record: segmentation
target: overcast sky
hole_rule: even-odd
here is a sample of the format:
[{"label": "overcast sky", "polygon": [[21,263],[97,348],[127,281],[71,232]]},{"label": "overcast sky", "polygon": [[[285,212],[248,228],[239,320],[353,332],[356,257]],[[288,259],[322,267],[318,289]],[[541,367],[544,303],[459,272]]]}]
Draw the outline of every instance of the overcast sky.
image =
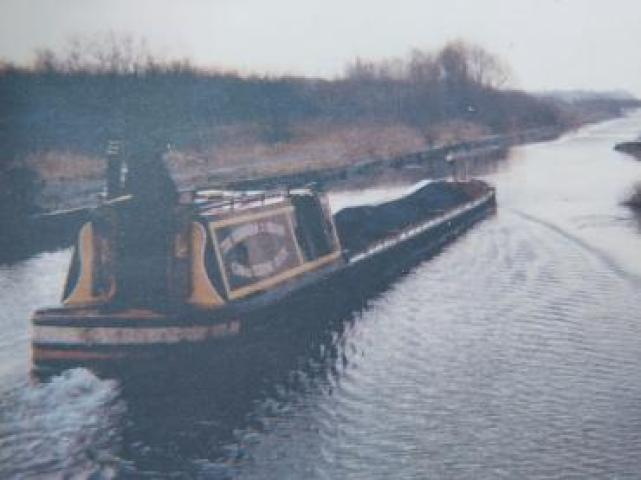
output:
[{"label": "overcast sky", "polygon": [[463,39],[478,43],[500,56],[512,66],[518,86],[529,90],[578,88],[585,89],[627,89],[641,97],[641,0],[280,0],[104,0],[0,0],[0,57],[23,64],[32,61],[34,49],[42,47],[58,48],[72,35],[111,31],[145,37],[152,49],[174,56],[189,56],[196,64],[236,68],[246,71],[300,74],[331,77],[341,73],[346,63],[357,56],[373,59],[404,55],[413,47],[436,49],[451,39]]}]

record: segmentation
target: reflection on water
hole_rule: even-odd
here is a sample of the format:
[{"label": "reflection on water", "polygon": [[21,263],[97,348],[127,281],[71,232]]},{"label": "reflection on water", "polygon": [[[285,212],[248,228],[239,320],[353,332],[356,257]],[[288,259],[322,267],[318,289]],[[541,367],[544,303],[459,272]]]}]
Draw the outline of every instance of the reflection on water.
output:
[{"label": "reflection on water", "polygon": [[[558,141],[515,148],[508,160],[491,163],[493,171],[480,173],[498,186],[499,213],[365,302],[348,303],[350,291],[329,291],[329,298],[315,298],[301,311],[281,312],[280,319],[289,320],[262,340],[180,360],[101,377],[81,368],[41,382],[28,381],[28,313],[38,305],[56,303],[69,252],[46,254],[0,270],[3,301],[0,376],[0,478],[57,474],[133,478],[309,478],[638,478],[641,471],[641,279],[641,239],[633,215],[617,203],[623,191],[641,176],[641,164],[610,150],[616,138],[637,136],[641,115],[587,127]],[[413,187],[405,181],[394,181],[394,186],[365,191],[340,191],[332,195],[333,207],[399,195]]]}]

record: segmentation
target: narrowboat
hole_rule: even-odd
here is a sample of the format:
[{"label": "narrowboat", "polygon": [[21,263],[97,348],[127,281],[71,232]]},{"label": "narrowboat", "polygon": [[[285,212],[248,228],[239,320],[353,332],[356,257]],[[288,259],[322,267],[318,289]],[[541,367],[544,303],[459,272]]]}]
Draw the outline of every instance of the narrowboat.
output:
[{"label": "narrowboat", "polygon": [[495,189],[480,180],[465,181],[432,181],[404,197],[384,204],[346,208],[333,215],[326,194],[308,188],[284,191],[236,192],[203,188],[190,193],[189,198],[167,204],[138,200],[135,195],[120,195],[95,208],[79,231],[60,306],[37,310],[32,317],[32,357],[35,370],[90,363],[162,356],[171,348],[213,348],[270,328],[274,308],[337,288],[364,291],[367,284],[395,274],[435,251],[495,209]]}]

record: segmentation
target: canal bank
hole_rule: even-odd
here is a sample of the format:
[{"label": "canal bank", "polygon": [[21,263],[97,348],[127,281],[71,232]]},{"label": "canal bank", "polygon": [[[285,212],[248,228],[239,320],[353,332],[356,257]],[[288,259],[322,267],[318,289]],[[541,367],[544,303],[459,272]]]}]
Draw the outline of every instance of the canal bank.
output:
[{"label": "canal bank", "polygon": [[[348,188],[358,182],[367,183],[382,177],[384,182],[396,177],[396,181],[407,182],[409,178],[426,178],[439,179],[449,177],[467,178],[469,165],[487,163],[491,165],[498,159],[505,157],[509,148],[515,145],[543,141],[558,137],[562,132],[555,127],[524,130],[511,134],[489,136],[474,140],[439,146],[397,157],[378,159],[366,159],[337,167],[305,170],[271,176],[252,177],[235,170],[213,172],[207,181],[226,189],[251,190],[300,188],[312,184],[321,189]],[[84,186],[76,185],[65,193],[65,183],[48,186],[48,195],[75,207],[55,210],[30,216],[16,215],[4,227],[0,240],[0,262],[12,262],[42,251],[50,251],[71,245],[81,225],[88,220],[91,208],[95,207],[103,193],[101,184],[93,181]],[[189,176],[189,172],[176,172],[177,180],[185,176]],[[182,185],[193,190],[194,184]],[[407,170],[416,170],[408,175]]]}]

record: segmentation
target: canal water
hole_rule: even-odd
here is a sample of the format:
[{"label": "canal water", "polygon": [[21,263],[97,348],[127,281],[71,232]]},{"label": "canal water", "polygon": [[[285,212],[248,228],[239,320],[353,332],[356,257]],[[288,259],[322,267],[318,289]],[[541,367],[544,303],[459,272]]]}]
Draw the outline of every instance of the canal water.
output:
[{"label": "canal water", "polygon": [[[0,269],[0,478],[153,478],[352,479],[641,478],[641,223],[619,203],[641,174],[641,163],[611,150],[615,142],[635,138],[641,130],[641,112],[584,128],[553,141],[514,148],[504,160],[466,167],[497,186],[498,213],[364,302],[346,305],[315,306],[304,312],[282,312],[296,325],[242,351],[223,351],[189,365],[155,364],[153,371],[103,377],[78,368],[40,381],[30,377],[28,316],[35,307],[57,302],[70,252],[45,253]],[[333,207],[392,197],[413,187],[400,184],[333,193]]]}]

